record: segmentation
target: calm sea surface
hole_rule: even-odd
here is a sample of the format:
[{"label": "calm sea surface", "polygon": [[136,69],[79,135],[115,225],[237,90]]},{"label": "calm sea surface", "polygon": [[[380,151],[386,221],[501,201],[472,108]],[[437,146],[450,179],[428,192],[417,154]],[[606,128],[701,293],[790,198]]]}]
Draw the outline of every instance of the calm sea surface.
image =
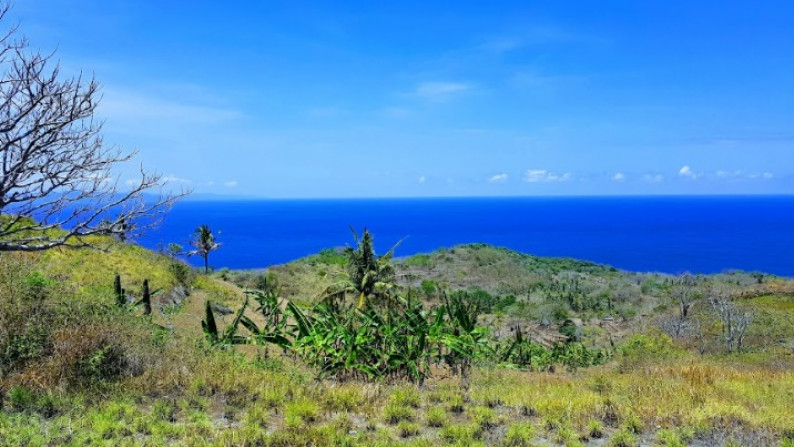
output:
[{"label": "calm sea surface", "polygon": [[322,250],[354,243],[349,228],[368,227],[375,237],[376,249],[380,254],[402,239],[396,255],[405,256],[460,244],[482,242],[542,256],[572,257],[611,265],[628,270],[678,273],[686,271],[708,273],[737,269],[794,276],[794,196],[754,196],[746,197],[518,198],[301,200],[221,201],[184,201],[175,206],[159,229],[138,241],[149,249],[172,242],[187,246],[192,231],[201,224],[209,224],[223,247],[210,255],[211,264],[217,268],[259,268],[287,262]]}]

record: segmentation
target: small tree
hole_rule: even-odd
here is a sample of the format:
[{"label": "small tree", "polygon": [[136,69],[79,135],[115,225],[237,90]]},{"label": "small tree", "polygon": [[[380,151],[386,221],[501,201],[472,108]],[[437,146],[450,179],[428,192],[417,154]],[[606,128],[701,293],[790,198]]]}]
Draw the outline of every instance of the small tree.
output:
[{"label": "small tree", "polygon": [[[58,64],[52,61],[52,56],[30,51],[26,38],[16,36],[17,30],[13,27],[0,37],[0,251],[41,251],[61,246],[78,247],[93,246],[97,241],[87,236],[102,234],[126,238],[134,227],[141,230],[151,226],[182,194],[144,197],[144,193],[162,188],[164,184],[160,175],[140,171],[140,180],[131,183],[129,189],[119,187],[119,179],[113,172],[118,165],[131,159],[135,153],[105,145],[100,134],[102,124],[93,116],[100,99],[99,84],[93,79],[61,76]],[[10,6],[0,2],[0,23],[5,18]]]},{"label": "small tree", "polygon": [[209,266],[208,259],[209,253],[219,248],[221,244],[215,241],[215,238],[212,231],[208,225],[202,225],[194,231],[191,245],[196,249],[188,253],[189,256],[200,255],[204,261],[205,273],[209,273]]}]

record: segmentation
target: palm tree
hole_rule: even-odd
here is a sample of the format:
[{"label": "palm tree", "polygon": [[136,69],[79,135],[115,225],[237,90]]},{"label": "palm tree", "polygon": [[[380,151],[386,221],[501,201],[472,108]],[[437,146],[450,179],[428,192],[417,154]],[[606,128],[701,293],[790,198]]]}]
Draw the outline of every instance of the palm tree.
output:
[{"label": "palm tree", "polygon": [[347,247],[344,252],[348,259],[347,266],[347,277],[342,281],[328,288],[324,293],[323,300],[330,303],[342,301],[348,293],[354,293],[357,298],[357,306],[360,310],[374,297],[379,304],[388,300],[395,285],[395,274],[391,262],[396,245],[383,256],[376,256],[374,249],[373,238],[370,232],[365,228],[361,237],[351,227],[356,243],[356,247]]},{"label": "palm tree", "polygon": [[197,228],[194,232],[191,244],[195,249],[195,250],[189,252],[187,256],[201,255],[204,260],[205,273],[209,272],[208,256],[210,252],[215,250],[220,247],[221,244],[216,242],[212,231],[208,225],[204,224]]}]

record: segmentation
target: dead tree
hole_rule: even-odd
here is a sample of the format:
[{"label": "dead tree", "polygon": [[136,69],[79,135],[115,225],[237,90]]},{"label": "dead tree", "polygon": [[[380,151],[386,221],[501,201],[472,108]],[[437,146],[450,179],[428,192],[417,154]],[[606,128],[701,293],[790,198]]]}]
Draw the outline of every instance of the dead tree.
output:
[{"label": "dead tree", "polygon": [[672,299],[679,305],[681,319],[687,319],[690,308],[695,301],[701,298],[701,292],[699,288],[701,281],[699,277],[687,273],[675,279],[670,291]]},{"label": "dead tree", "polygon": [[[102,124],[93,117],[100,99],[98,81],[78,75],[74,77],[63,76],[52,54],[46,55],[30,50],[27,40],[19,35],[13,26],[6,34],[0,36],[0,251],[41,251],[61,246],[78,247],[93,246],[92,239],[86,236],[102,234],[129,236],[129,228],[144,229],[152,225],[185,191],[170,195],[163,191],[164,182],[159,174],[146,172],[141,168],[138,180],[123,182],[113,170],[136,154],[104,144],[101,135]],[[0,4],[0,24],[6,17],[9,6]]]},{"label": "dead tree", "polygon": [[729,294],[722,292],[711,293],[708,302],[717,314],[722,326],[722,336],[727,348],[729,352],[740,351],[743,346],[744,337],[747,329],[752,322],[752,314],[741,310],[737,308]]}]

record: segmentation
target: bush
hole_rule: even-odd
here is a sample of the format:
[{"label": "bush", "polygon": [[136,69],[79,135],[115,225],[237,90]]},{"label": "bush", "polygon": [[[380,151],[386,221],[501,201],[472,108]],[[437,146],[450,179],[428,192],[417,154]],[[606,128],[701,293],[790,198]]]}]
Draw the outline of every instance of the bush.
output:
[{"label": "bush", "polygon": [[74,325],[63,328],[52,334],[53,352],[44,374],[49,375],[49,382],[53,385],[61,384],[68,388],[81,389],[105,385],[126,376],[134,376],[142,373],[142,365],[135,360],[124,343],[128,342],[110,327],[94,323],[82,325]]},{"label": "bush", "polygon": [[0,265],[0,322],[0,376],[24,367],[28,363],[48,354],[50,350],[48,339],[53,323],[53,310],[46,299],[56,284],[40,272],[32,269],[23,262],[17,263],[15,258],[7,258]]},{"label": "bush", "polygon": [[429,280],[422,280],[420,286],[425,295],[429,297],[436,293],[438,286],[436,282]]},{"label": "bush", "polygon": [[25,298],[29,300],[39,301],[43,301],[47,296],[48,289],[53,285],[53,281],[45,276],[39,270],[34,270],[26,277],[24,282]]},{"label": "bush", "polygon": [[618,349],[619,357],[623,365],[641,363],[650,360],[666,360],[680,356],[682,352],[674,346],[672,338],[666,334],[659,332],[654,332],[647,334],[636,334],[629,336],[623,344]]}]

